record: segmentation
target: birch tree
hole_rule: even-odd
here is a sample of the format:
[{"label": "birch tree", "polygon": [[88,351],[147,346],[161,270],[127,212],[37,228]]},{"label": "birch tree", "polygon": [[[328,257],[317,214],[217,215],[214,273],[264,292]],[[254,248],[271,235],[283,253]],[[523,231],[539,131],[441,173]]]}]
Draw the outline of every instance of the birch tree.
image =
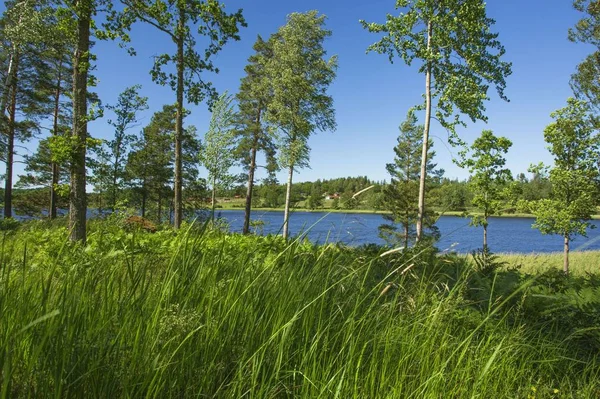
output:
[{"label": "birch tree", "polygon": [[208,171],[209,178],[212,188],[212,213],[211,218],[214,220],[217,187],[227,180],[229,170],[234,163],[235,134],[234,125],[236,116],[232,102],[234,98],[225,91],[218,99],[214,105],[211,119],[208,131],[205,135],[203,146],[200,152],[200,161]]},{"label": "birch tree", "polygon": [[317,11],[310,11],[306,13],[293,13],[288,16],[286,25],[280,28],[276,34],[272,36],[273,56],[267,64],[266,71],[272,85],[272,93],[267,120],[276,127],[278,134],[277,146],[281,168],[287,169],[288,173],[285,201],[283,233],[284,238],[288,237],[288,226],[293,176],[295,169],[308,166],[309,154],[308,140],[311,134],[319,131],[335,130],[336,124],[332,97],[326,92],[336,76],[337,64],[337,56],[325,60],[326,52],[323,41],[331,35],[331,31],[324,28],[325,16],[319,15]]},{"label": "birch tree", "polygon": [[418,71],[425,77],[424,102],[419,107],[425,111],[420,180],[417,226],[417,242],[423,237],[423,220],[425,212],[425,191],[428,147],[432,119],[436,119],[449,134],[449,141],[456,144],[462,142],[456,133],[457,126],[466,125],[460,115],[466,115],[471,121],[486,120],[484,103],[489,100],[488,89],[493,85],[501,99],[508,100],[504,94],[505,79],[511,72],[511,64],[502,60],[505,51],[498,39],[498,34],[490,31],[495,21],[487,16],[485,2],[481,0],[396,0],[395,7],[401,11],[397,17],[388,13],[385,23],[374,23],[360,22],[367,31],[384,35],[379,41],[368,47],[367,52],[373,51],[387,55],[391,63],[397,56],[410,67],[415,61],[419,63]]},{"label": "birch tree", "polygon": [[471,152],[468,156],[466,150],[462,154],[462,160],[459,166],[467,168],[472,175],[469,184],[473,194],[472,204],[482,212],[482,216],[472,216],[472,226],[483,226],[483,250],[486,251],[488,246],[488,228],[490,216],[502,214],[503,199],[507,185],[512,179],[511,171],[505,167],[506,161],[504,156],[512,145],[511,141],[504,137],[496,137],[491,130],[484,130],[480,136],[474,142],[470,148]]},{"label": "birch tree", "polygon": [[591,217],[596,208],[598,193],[599,166],[600,137],[598,133],[599,127],[596,119],[591,112],[590,105],[584,101],[569,98],[567,106],[552,113],[554,121],[544,129],[544,138],[554,159],[554,166],[550,169],[549,176],[552,189],[550,198],[537,201],[531,206],[536,218],[534,226],[544,234],[557,234],[562,236],[564,242],[563,249],[564,255],[563,270],[567,275],[569,271],[569,247],[571,239],[579,234],[585,236],[590,224]]}]

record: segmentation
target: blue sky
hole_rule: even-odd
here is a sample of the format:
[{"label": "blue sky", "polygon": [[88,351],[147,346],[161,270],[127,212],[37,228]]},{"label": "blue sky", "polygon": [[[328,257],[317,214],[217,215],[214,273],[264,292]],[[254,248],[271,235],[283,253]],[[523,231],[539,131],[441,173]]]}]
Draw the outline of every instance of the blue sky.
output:
[{"label": "blue sky", "polygon": [[[215,60],[221,74],[206,74],[205,78],[212,81],[219,92],[236,93],[257,34],[267,37],[285,23],[286,14],[316,9],[328,16],[327,27],[334,33],[325,45],[329,55],[337,54],[339,58],[338,76],[329,90],[334,99],[338,126],[336,132],[319,132],[310,139],[311,152],[310,169],[301,170],[296,176],[296,181],[363,175],[376,180],[387,179],[385,164],[391,162],[399,126],[410,107],[421,102],[425,78],[413,67],[408,67],[398,60],[392,65],[385,56],[374,53],[365,54],[366,47],[377,40],[377,36],[364,30],[359,23],[360,18],[372,22],[384,22],[386,13],[396,13],[393,0],[372,0],[368,2],[355,0],[305,0],[301,2],[266,0],[233,0],[226,2],[228,10],[243,8],[248,27],[241,30],[241,41],[228,43]],[[543,129],[551,121],[550,112],[563,106],[570,95],[569,78],[575,67],[591,50],[588,46],[567,41],[567,31],[580,17],[568,0],[491,0],[488,5],[488,15],[497,22],[494,28],[507,51],[505,60],[513,62],[513,73],[507,80],[508,103],[498,99],[494,90],[490,92],[492,99],[486,106],[489,123],[470,124],[458,132],[463,139],[470,142],[479,135],[482,129],[489,129],[512,140],[514,144],[507,157],[508,165],[514,173],[525,172],[530,163],[552,162],[543,142]],[[142,115],[142,124],[148,123],[153,112],[161,109],[164,104],[175,102],[175,94],[168,88],[153,84],[149,75],[153,55],[174,51],[172,42],[159,31],[139,24],[132,31],[132,45],[137,51],[137,57],[130,57],[113,42],[98,42],[94,49],[98,59],[95,73],[100,81],[96,89],[104,103],[114,103],[119,93],[129,85],[142,84],[142,94],[149,97],[150,109]],[[469,174],[452,163],[452,157],[458,150],[447,145],[445,132],[434,125],[432,131],[438,166],[445,169],[447,177],[464,179]],[[185,123],[195,125],[201,135],[207,129],[210,115],[205,104],[187,106],[191,113]],[[111,137],[110,127],[102,120],[90,125],[90,134],[100,138]],[[32,142],[26,145],[32,151],[36,143]],[[22,172],[22,166],[16,166],[17,175]]]}]

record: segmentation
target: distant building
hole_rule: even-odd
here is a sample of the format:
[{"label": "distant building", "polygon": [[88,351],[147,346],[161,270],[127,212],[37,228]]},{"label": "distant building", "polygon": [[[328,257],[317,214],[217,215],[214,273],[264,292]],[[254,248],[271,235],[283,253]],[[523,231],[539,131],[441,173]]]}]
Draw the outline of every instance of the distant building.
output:
[{"label": "distant building", "polygon": [[337,193],[326,193],[324,196],[325,200],[331,200],[338,199],[340,198],[340,194],[336,192]]}]

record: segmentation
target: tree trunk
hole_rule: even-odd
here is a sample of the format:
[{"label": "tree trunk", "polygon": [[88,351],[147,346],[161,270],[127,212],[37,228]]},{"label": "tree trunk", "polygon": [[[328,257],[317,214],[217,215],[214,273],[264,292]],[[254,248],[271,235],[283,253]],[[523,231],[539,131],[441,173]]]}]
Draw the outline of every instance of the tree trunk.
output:
[{"label": "tree trunk", "polygon": [[117,179],[119,160],[120,162],[118,150],[115,156],[115,163],[113,167],[112,185],[111,196],[111,205],[110,203],[111,210],[114,214],[116,208],[117,188]]},{"label": "tree trunk", "polygon": [[18,68],[19,58],[18,52],[14,54],[14,64],[12,84],[10,99],[9,119],[8,123],[7,152],[5,178],[4,218],[12,218],[12,181],[13,173],[14,151],[16,113],[17,91]]},{"label": "tree trunk", "polygon": [[488,246],[487,233],[487,219],[485,223],[483,226],[483,249],[486,250]]},{"label": "tree trunk", "polygon": [[[52,172],[52,177],[50,191],[50,206],[49,213],[50,219],[55,219],[57,216],[57,196],[56,187],[59,182],[59,164],[53,161],[51,162]],[[55,94],[53,118],[53,136],[58,136],[59,132],[58,133],[59,110],[62,81],[62,58],[59,62],[58,69],[57,85]]]},{"label": "tree trunk", "polygon": [[[409,207],[413,204],[406,204],[404,227],[404,249],[408,248],[409,234],[411,222],[410,217],[410,211]],[[410,182],[411,176],[410,172],[411,168],[411,162],[412,162],[410,150],[407,155],[405,174],[405,188],[407,192],[410,188]],[[408,145],[410,149],[410,142],[409,140]]]},{"label": "tree trunk", "polygon": [[251,159],[249,171],[248,176],[248,182],[246,198],[245,207],[245,213],[243,229],[243,234],[249,234],[250,222],[250,217],[252,202],[252,195],[254,182],[254,178],[256,166],[256,160],[258,141],[258,136],[259,135],[255,134],[251,151]]},{"label": "tree trunk", "polygon": [[177,40],[177,84],[176,95],[177,107],[175,139],[175,166],[174,189],[174,225],[175,229],[179,229],[182,221],[182,150],[183,124],[183,110],[184,80],[184,38],[183,34],[185,14],[185,10],[182,5],[179,9],[178,31]]},{"label": "tree trunk", "polygon": [[161,221],[162,217],[162,190],[159,190],[158,194],[157,207],[157,222],[160,224],[162,220]]},{"label": "tree trunk", "polygon": [[564,257],[563,270],[566,275],[570,274],[569,273],[569,239],[568,235],[564,235]]},{"label": "tree trunk", "polygon": [[216,204],[216,177],[213,177],[212,186],[212,202],[211,217],[211,221],[214,225],[214,219]]},{"label": "tree trunk", "polygon": [[293,165],[289,167],[289,171],[287,184],[286,191],[286,196],[284,214],[283,237],[285,239],[287,239],[289,230],[289,214],[291,195],[292,182],[294,169]]},{"label": "tree trunk", "polygon": [[74,57],[73,68],[73,127],[72,134],[75,139],[76,146],[72,153],[70,170],[71,174],[70,181],[71,185],[70,190],[69,225],[71,241],[79,241],[85,244],[86,238],[86,215],[87,209],[86,186],[86,165],[87,113],[87,85],[89,62],[91,11],[91,4],[80,0],[77,5],[79,5],[79,16],[77,22],[77,32],[78,42]]},{"label": "tree trunk", "polygon": [[[426,100],[424,130],[422,148],[422,152],[420,176],[419,193],[417,227],[417,243],[423,238],[423,224],[425,208],[425,182],[426,182],[428,146],[431,116],[431,63],[427,60],[426,73],[426,90],[425,94]],[[432,24],[429,20],[427,28],[427,50],[429,50],[431,46]]]},{"label": "tree trunk", "polygon": [[[5,90],[2,96],[1,101],[0,108],[0,112],[2,112],[2,120],[6,115],[6,111],[10,96],[10,89],[13,85],[14,72],[15,64],[15,54],[17,54],[16,46],[12,45],[12,51],[9,58],[8,68],[7,70],[5,84],[4,83]],[[19,19],[19,23],[22,21]]]},{"label": "tree trunk", "polygon": [[146,215],[146,209],[147,193],[145,180],[142,185],[142,198],[141,211],[141,215],[144,219]]}]

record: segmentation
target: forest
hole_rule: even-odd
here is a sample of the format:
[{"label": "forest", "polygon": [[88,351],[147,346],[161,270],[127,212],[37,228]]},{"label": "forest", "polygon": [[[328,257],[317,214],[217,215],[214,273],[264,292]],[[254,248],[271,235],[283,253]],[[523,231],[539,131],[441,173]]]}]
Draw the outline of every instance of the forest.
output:
[{"label": "forest", "polygon": [[[588,233],[600,206],[600,1],[574,0],[572,6],[581,19],[563,35],[594,50],[582,61],[573,60],[572,91],[541,133],[552,164],[532,160],[529,169],[513,175],[507,164],[507,153],[518,150],[510,139],[485,128],[471,143],[460,134],[466,125],[488,121],[486,106],[492,98],[508,102],[507,83],[514,69],[484,0],[388,0],[391,14],[357,22],[373,43],[363,50],[402,68],[412,67],[422,84],[421,101],[400,111],[396,142],[389,142],[385,180],[372,180],[368,175],[297,181],[299,172],[311,166],[311,142],[316,134],[336,131],[338,110],[331,90],[343,62],[327,46],[335,32],[327,27],[327,16],[318,11],[290,12],[277,30],[251,38],[244,35],[246,10],[227,7],[220,0],[6,0],[0,23],[0,159],[4,163],[0,255],[0,399],[18,397],[152,397],[365,398],[444,397],[591,398],[600,396],[600,278],[597,252],[571,254],[571,241]],[[135,40],[139,27],[153,30],[169,44],[146,62],[151,82],[171,91],[158,110],[137,81],[108,98],[99,95],[97,74],[107,53],[94,51],[103,42],[133,57],[144,43]],[[290,218],[299,210],[382,212],[385,223],[378,228],[387,245],[316,244],[290,231]],[[533,228],[562,240],[561,269],[536,260],[494,253],[487,243],[490,218],[505,215],[534,217]],[[436,249],[436,223],[443,214],[461,215],[483,229],[482,248],[466,255]],[[210,78],[221,71],[223,49],[243,39],[254,43],[236,93],[221,90]],[[453,163],[468,173],[466,180],[447,176],[434,147],[434,124],[445,132],[445,144],[454,151]],[[281,234],[254,234],[252,213],[258,209],[281,209]],[[218,210],[244,209],[242,234],[233,233],[215,216]],[[206,129],[187,123],[199,106],[210,110]],[[111,128],[109,137],[96,137],[90,126],[101,119]]]}]

